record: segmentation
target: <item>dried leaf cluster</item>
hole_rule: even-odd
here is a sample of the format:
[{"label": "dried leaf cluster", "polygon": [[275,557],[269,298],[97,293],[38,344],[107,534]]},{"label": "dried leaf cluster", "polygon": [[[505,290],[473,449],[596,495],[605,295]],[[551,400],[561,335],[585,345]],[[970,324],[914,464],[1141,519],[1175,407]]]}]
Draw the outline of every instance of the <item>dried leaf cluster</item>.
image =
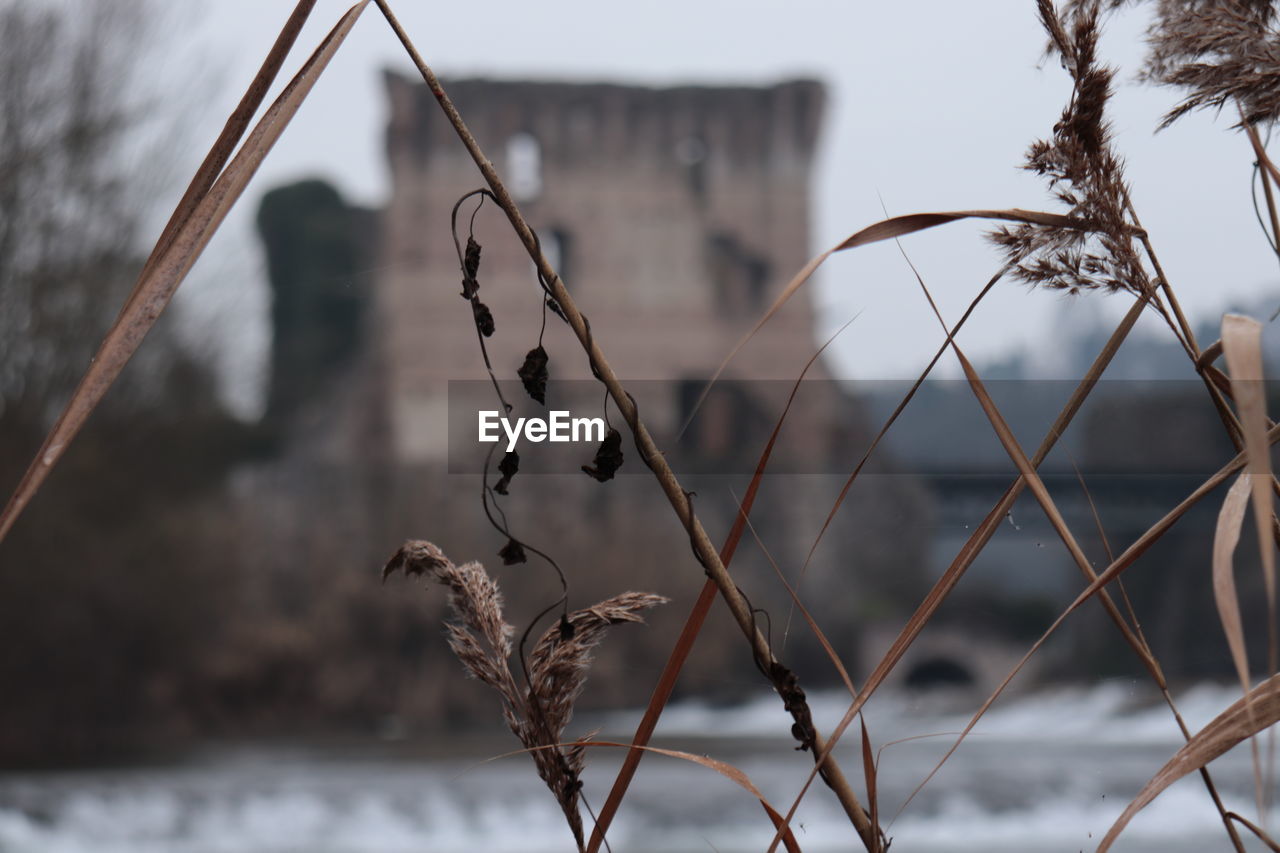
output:
[{"label": "dried leaf cluster", "polygon": [[491,310],[479,298],[478,270],[482,248],[470,235],[465,249],[463,289],[460,295],[471,303],[476,326],[484,337],[491,337],[496,330],[495,323]]},{"label": "dried leaf cluster", "polygon": [[540,344],[527,353],[524,361],[518,371],[518,375],[526,392],[538,403],[545,405],[545,396],[549,374],[547,365],[549,360],[548,355],[543,346]]},{"label": "dried leaf cluster", "polygon": [[621,434],[615,428],[610,428],[606,436],[599,447],[591,464],[581,466],[581,470],[599,482],[605,482],[612,479],[623,463],[624,457],[621,447],[622,441]]}]

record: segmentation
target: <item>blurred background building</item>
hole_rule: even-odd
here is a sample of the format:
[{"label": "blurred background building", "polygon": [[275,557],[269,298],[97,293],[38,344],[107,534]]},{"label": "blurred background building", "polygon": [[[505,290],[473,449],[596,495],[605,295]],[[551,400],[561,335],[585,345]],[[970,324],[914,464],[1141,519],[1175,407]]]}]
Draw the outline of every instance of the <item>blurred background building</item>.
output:
[{"label": "blurred background building", "polygon": [[[387,72],[386,153],[393,191],[382,210],[352,204],[323,176],[275,186],[262,196],[256,219],[271,282],[271,345],[263,415],[241,421],[218,400],[212,370],[171,322],[162,322],[0,553],[0,756],[44,761],[209,734],[349,731],[387,734],[464,722],[493,699],[461,677],[439,634],[444,605],[436,591],[376,583],[379,567],[404,538],[432,538],[457,560],[481,559],[499,575],[519,627],[561,594],[554,571],[538,561],[500,568],[501,536],[481,506],[480,457],[456,447],[455,394],[490,393],[450,229],[453,206],[482,182],[425,86]],[[724,537],[766,439],[827,318],[802,289],[743,351],[682,434],[710,374],[811,254],[812,173],[828,94],[808,78],[767,85],[665,86],[465,78],[445,82],[478,139],[497,165],[688,488],[714,540]],[[860,677],[1015,474],[962,383],[928,386],[850,493],[811,561],[809,550],[846,478],[906,389],[904,383],[840,383],[819,359],[790,415],[733,570],[786,658],[810,685],[832,684],[836,674],[792,608],[768,558],[787,573],[823,630]],[[0,16],[6,60],[0,95],[11,116],[0,146],[0,475],[14,484],[130,288],[146,240],[123,133],[136,105],[112,100],[103,84],[138,71],[117,47],[141,25],[122,3],[80,21],[16,4]],[[668,594],[674,603],[603,650],[584,704],[617,707],[644,701],[701,580],[682,530],[626,438],[621,476],[602,485],[578,470],[592,455],[546,462],[529,452],[502,507],[514,533],[551,554],[564,570],[575,607],[633,587]],[[1093,558],[1129,541],[1227,451],[1202,393],[1179,351],[1140,340],[1126,346],[1115,368],[1125,380],[1167,382],[1097,394],[1045,474]],[[904,681],[957,680],[982,686],[1073,597],[1081,581],[1036,507],[1024,498],[898,676]],[[542,339],[555,392],[588,415],[607,414],[578,342],[544,305],[531,264],[495,206],[461,206],[457,237],[481,243],[480,290],[497,326],[487,345],[497,373],[510,380],[529,349]],[[1190,626],[1209,623],[1207,509],[1152,552],[1162,571],[1132,576],[1139,612],[1172,675],[1223,674],[1229,657]],[[982,366],[1025,448],[1035,447],[1070,387],[1037,381],[1039,352]],[[717,611],[685,674],[700,696],[734,701],[761,686],[735,628]],[[1110,628],[1087,612],[1047,656],[1050,676],[1132,671]],[[1101,345],[1098,322],[1060,325],[1047,345],[1067,375],[1081,373]],[[511,397],[522,415],[539,411],[518,389]]]}]

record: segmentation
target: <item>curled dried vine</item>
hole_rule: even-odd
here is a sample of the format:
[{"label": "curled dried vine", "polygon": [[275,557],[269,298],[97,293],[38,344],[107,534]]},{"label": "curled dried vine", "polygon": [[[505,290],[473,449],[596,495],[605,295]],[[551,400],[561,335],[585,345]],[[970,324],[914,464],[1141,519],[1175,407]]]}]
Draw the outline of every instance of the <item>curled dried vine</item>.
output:
[{"label": "curled dried vine", "polygon": [[[469,302],[472,309],[474,323],[483,359],[494,389],[506,413],[511,412],[513,407],[506,400],[501,390],[488,353],[485,339],[492,336],[497,328],[491,310],[480,300],[478,273],[482,246],[475,240],[474,233],[475,218],[486,199],[497,200],[489,190],[481,188],[464,194],[455,204],[451,213],[451,231],[463,278],[461,296]],[[459,210],[463,203],[475,196],[479,196],[480,200],[470,215],[469,230],[465,252],[459,240],[457,224]]]},{"label": "curled dried vine", "polygon": [[[506,452],[498,467],[500,478],[492,485],[488,482],[495,444],[486,455],[481,478],[482,509],[490,523],[507,541],[497,553],[506,567],[528,562],[528,553],[533,553],[553,569],[560,584],[560,595],[527,626],[520,643],[520,659],[527,678],[529,674],[524,651],[528,637],[543,617],[560,607],[562,623],[568,616],[568,581],[565,572],[551,556],[514,535],[497,497],[508,495],[511,481],[519,469],[520,459],[515,451]],[[464,194],[455,204],[451,213],[451,231],[463,276],[462,296],[471,303],[483,358],[496,394],[505,411],[509,413],[514,408],[504,397],[492,366],[484,339],[493,334],[494,326],[491,312],[479,299],[479,269],[482,247],[475,238],[475,220],[486,199],[497,200],[489,190],[481,188]],[[477,195],[481,200],[471,212],[465,252],[458,236],[458,214],[464,202]],[[542,352],[542,390],[545,391],[546,357],[540,342],[546,325],[546,306],[544,302],[542,329],[537,350]],[[539,280],[545,290],[546,286],[540,275]]]}]

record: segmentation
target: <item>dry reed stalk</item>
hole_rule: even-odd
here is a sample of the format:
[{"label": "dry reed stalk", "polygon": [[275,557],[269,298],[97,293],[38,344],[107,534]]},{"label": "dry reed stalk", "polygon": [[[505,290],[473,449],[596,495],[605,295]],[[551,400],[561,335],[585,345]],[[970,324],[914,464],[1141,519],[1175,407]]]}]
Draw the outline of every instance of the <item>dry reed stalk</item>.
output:
[{"label": "dry reed stalk", "polygon": [[[1256,158],[1255,168],[1261,172],[1272,229],[1271,247],[1280,253],[1276,240],[1278,216],[1272,186],[1277,174],[1254,125],[1280,117],[1280,32],[1276,28],[1276,7],[1270,0],[1159,0],[1149,32],[1150,49],[1142,74],[1144,80],[1189,90],[1183,102],[1165,116],[1161,129],[1194,109],[1235,104]],[[1201,353],[1148,237],[1141,240],[1180,324],[1191,357],[1236,449],[1246,448],[1252,470],[1252,492],[1267,593],[1268,672],[1276,672],[1280,659],[1275,593],[1274,544],[1280,543],[1280,522],[1272,509],[1273,495],[1280,491],[1280,483],[1272,476],[1264,435],[1269,422],[1260,390],[1261,366],[1256,339],[1257,325],[1242,318],[1225,317],[1221,339]],[[1214,562],[1215,591],[1222,623],[1244,686],[1248,680],[1242,628],[1230,578],[1229,549],[1235,545],[1219,523]],[[1261,814],[1271,786],[1271,760],[1264,778],[1254,745],[1255,787]],[[1070,11],[1074,15],[1096,14],[1097,5],[1075,0]],[[1211,362],[1225,354],[1232,373],[1230,384]],[[1240,844],[1225,810],[1222,817],[1239,849]],[[1138,223],[1137,211],[1126,197],[1131,222]],[[1234,412],[1226,401],[1229,397],[1237,404]],[[1274,752],[1274,736],[1270,736],[1269,753]]]},{"label": "dry reed stalk", "polygon": [[525,664],[528,682],[524,689],[519,689],[509,667],[514,629],[503,617],[503,603],[500,589],[478,561],[456,566],[433,543],[411,539],[396,552],[383,569],[383,579],[399,570],[410,576],[421,576],[447,587],[453,620],[445,624],[449,645],[469,675],[494,689],[502,699],[504,721],[534,759],[539,774],[560,805],[580,850],[584,850],[584,833],[579,807],[582,771],[585,763],[585,742],[562,745],[564,732],[571,719],[575,703],[585,685],[594,649],[603,639],[609,627],[625,623],[642,623],[641,613],[668,600],[649,593],[626,592],[574,613],[549,628],[537,641]]},{"label": "dry reed stalk", "polygon": [[803,747],[814,755],[822,779],[834,793],[868,850],[876,845],[877,832],[837,762],[829,754],[822,736],[814,730],[807,702],[794,674],[775,657],[766,638],[756,625],[752,609],[729,574],[694,511],[688,492],[683,488],[639,416],[635,402],[618,379],[565,286],[544,255],[531,228],[430,67],[425,62],[385,0],[375,0],[480,171],[500,208],[502,209],[589,358],[590,364],[629,426],[642,461],[650,468],[688,535],[699,562],[715,584],[752,649],[753,657],[779,694],[795,722],[792,730]]},{"label": "dry reed stalk", "polygon": [[[1058,53],[1075,84],[1071,100],[1054,130],[1053,140],[1033,144],[1026,167],[1048,177],[1050,187],[1075,215],[1092,215],[1115,223],[1100,241],[1101,253],[1081,252],[1077,234],[1030,226],[1002,230],[991,236],[1004,248],[1020,277],[1032,284],[1067,286],[1072,293],[1090,286],[1089,276],[1081,277],[1081,267],[1094,278],[1093,287],[1123,288],[1156,297],[1125,228],[1133,227],[1156,272],[1156,282],[1170,302],[1177,322],[1156,302],[1160,311],[1196,366],[1231,439],[1239,450],[1244,429],[1224,398],[1225,390],[1205,369],[1193,334],[1146,232],[1142,230],[1124,178],[1121,160],[1112,152],[1104,110],[1110,95],[1111,70],[1100,67],[1096,58],[1102,3],[1074,0],[1061,17],[1050,0],[1036,0],[1041,20],[1050,40],[1050,53]],[[1144,661],[1186,738],[1191,738],[1152,653],[1139,634],[1133,634],[1103,590],[1103,602],[1109,614]],[[1244,848],[1206,769],[1201,775],[1237,851]],[[1086,578],[1097,577],[1088,563],[1072,551]],[[972,383],[975,374],[966,366]]]},{"label": "dry reed stalk", "polygon": [[[1246,472],[1239,476],[1228,492],[1220,510],[1213,543],[1212,566],[1213,588],[1215,603],[1241,687],[1242,694],[1247,697],[1251,687],[1246,641],[1234,575],[1233,556],[1238,543],[1252,488],[1251,475]],[[1250,745],[1254,771],[1256,804],[1260,815],[1265,811],[1262,780],[1262,761],[1256,739],[1251,739]],[[1249,712],[1253,713],[1252,706],[1247,703]]]},{"label": "dry reed stalk", "polygon": [[[1243,853],[1243,842],[1230,822],[1236,817],[1226,809],[1208,767],[1201,767],[1199,771],[1203,783],[1223,821],[1228,834],[1237,850]],[[1072,465],[1079,483],[1089,505],[1092,517],[1108,563],[1114,562],[1115,556],[1093,498],[1077,465],[1073,461]],[[1146,638],[1136,611],[1122,579],[1117,577],[1116,583],[1129,618],[1133,624],[1136,636],[1148,653],[1153,653]],[[1168,684],[1164,683],[1157,686],[1166,705],[1169,709],[1184,740],[1190,741],[1192,734],[1173,697]]]},{"label": "dry reed stalk", "polygon": [[[1266,152],[1255,125],[1245,125],[1245,131],[1255,155],[1256,161],[1256,174],[1260,176],[1264,191],[1264,196],[1269,219],[1270,228],[1269,243],[1280,259],[1280,211],[1277,207],[1277,201],[1274,188],[1276,183],[1276,169]],[[1273,313],[1272,320],[1277,319]]]},{"label": "dry reed stalk", "polygon": [[[1131,566],[1188,511],[1247,465],[1248,455],[1241,452],[1168,512],[1135,541],[1118,557],[1064,609],[1050,626],[1035,642],[973,716],[938,766],[945,762],[1030,659],[1071,614]],[[1280,440],[1280,424],[1268,430],[1266,438],[1269,446]],[[851,713],[847,714],[835,731],[842,733],[853,717]],[[1228,820],[1228,826],[1234,840],[1238,838]]]},{"label": "dry reed stalk", "polygon": [[[801,578],[805,574],[820,544],[857,479],[875,451],[932,372],[947,350],[951,340],[965,324],[979,304],[998,282],[1002,274],[993,277],[972,301],[958,322],[951,328],[931,359],[896,406],[867,447],[847,478],[828,512],[820,529],[809,549],[800,570]],[[788,626],[791,618],[789,614]]]},{"label": "dry reed stalk", "polygon": [[100,346],[98,352],[0,514],[0,541],[5,537],[151,329],[194,264],[359,17],[370,0],[362,0],[346,12],[259,121],[234,158],[226,161],[279,69],[311,7],[301,2],[282,30],[273,49],[197,173],[153,250],[130,296]]},{"label": "dry reed stalk", "polygon": [[[1025,481],[1087,581],[1096,580],[1096,572],[1071,532],[1051,496],[991,397],[976,371],[955,340],[954,333],[948,336],[953,353],[960,363],[972,390],[1003,446]],[[1136,634],[1107,591],[1103,590],[1099,597],[1108,615],[1161,689],[1168,687],[1158,662],[1145,642]],[[916,278],[930,307],[943,330],[947,331],[946,323],[923,278],[903,249],[903,255]]]},{"label": "dry reed stalk", "polygon": [[[1027,484],[1020,475],[974,531],[948,567],[923,600],[867,679],[858,695],[828,740],[829,748],[833,748],[857,714],[893,670],[991,538]],[[1138,298],[1102,349],[1052,425],[1032,459],[1032,464],[1037,467],[1043,462],[1073,419],[1134,326],[1145,307],[1145,298]],[[789,824],[813,780],[812,772],[786,815]],[[942,348],[948,347],[954,328]],[[777,838],[771,848],[776,849]]]},{"label": "dry reed stalk", "polygon": [[1060,19],[1050,0],[1038,0],[1037,6],[1044,28],[1074,83],[1073,93],[1050,139],[1034,142],[1028,152],[1024,168],[1046,178],[1053,195],[1068,208],[1070,216],[1099,223],[1099,229],[1089,232],[1030,223],[1001,227],[988,235],[1001,248],[1015,276],[1033,286],[1061,289],[1073,294],[1090,290],[1128,290],[1136,294],[1149,294],[1150,284],[1133,243],[1134,231],[1127,218],[1128,191],[1124,181],[1122,163],[1110,147],[1110,127],[1104,116],[1114,72],[1098,63],[1097,51],[1100,34],[1097,3],[1085,4],[1071,22]]},{"label": "dry reed stalk", "polygon": [[[948,336],[948,341],[962,365],[970,384],[999,438],[1018,468],[1023,480],[1029,483],[1036,497],[1088,581],[1096,580],[1097,575],[1079,547],[1031,464],[1027,459],[972,366],[959,348],[952,331]],[[1159,664],[1139,629],[1131,628],[1105,589],[1100,592],[1101,602],[1109,616],[1142,661],[1164,696],[1186,738],[1191,737],[1172,698]],[[931,308],[946,333],[947,327],[923,279],[903,249],[903,255],[920,285]],[[1201,767],[1202,775],[1210,793],[1234,839],[1234,831],[1207,770]],[[1129,611],[1136,625],[1137,619],[1130,604]],[[867,736],[863,725],[864,751]],[[923,787],[923,782],[911,796]],[[941,761],[934,771],[941,767]]]},{"label": "dry reed stalk", "polygon": [[[1280,637],[1277,633],[1275,554],[1273,544],[1273,528],[1275,521],[1272,466],[1266,436],[1267,419],[1261,341],[1262,325],[1250,318],[1229,314],[1222,318],[1221,335],[1224,357],[1229,369],[1232,391],[1243,427],[1250,495],[1263,571],[1267,609],[1268,640],[1267,647],[1267,672],[1274,675],[1280,667]],[[1252,741],[1259,817],[1265,822],[1266,805],[1272,788],[1275,741],[1273,733],[1269,733],[1267,763],[1263,769],[1256,743]],[[1230,635],[1233,625],[1225,618],[1222,625]],[[1247,663],[1242,687],[1248,690]],[[1215,565],[1215,580],[1222,567]]]},{"label": "dry reed stalk", "polygon": [[[605,835],[633,777],[659,719],[674,689],[675,683],[704,624],[717,592],[714,582],[708,577],[668,658],[632,740],[633,749],[628,751],[607,799],[602,807],[591,836],[588,853],[596,853],[605,839]],[[725,541],[720,550],[720,557],[726,568],[731,564],[744,530],[749,523],[749,516],[778,437],[803,380],[812,366],[836,338],[853,323],[851,319],[834,333],[804,365],[758,459],[757,464]]]},{"label": "dry reed stalk", "polygon": [[[1126,808],[1110,829],[1098,847],[1098,853],[1106,853],[1133,816],[1173,783],[1194,770],[1200,769],[1238,744],[1280,721],[1280,675],[1275,675],[1250,690],[1197,733],[1165,764]],[[1271,847],[1276,846],[1261,829],[1252,828]]]},{"label": "dry reed stalk", "polygon": [[[828,741],[828,749],[832,748],[852,720],[894,667],[990,539],[1006,513],[1026,485],[1026,479],[1020,476],[979,526],[935,585],[876,667]],[[1037,468],[1065,430],[1130,331],[1153,294],[1148,289],[1140,295],[1095,360],[1038,449],[1032,466]],[[955,334],[985,295],[1001,277],[1002,273],[994,277],[973,301],[955,328],[951,330],[932,361],[884,426],[845,484],[810,551],[811,556],[869,455],[907,404],[930,370],[953,340]],[[730,354],[729,359],[812,274],[820,263],[845,245],[841,244],[817,258],[796,276],[758,324]],[[873,239],[888,239],[920,228],[904,228],[899,223],[912,217],[896,217],[850,237],[846,244],[857,244],[879,225],[888,226],[886,234],[873,233]],[[1057,222],[1044,219],[1023,219],[1022,224],[1063,228],[1063,221],[1074,223],[1079,221],[1064,216]],[[812,772],[787,813],[788,825],[813,780]],[[927,227],[953,220],[946,220],[911,224]],[[1145,237],[1140,231],[1128,227],[1126,232]],[[777,848],[780,833],[769,849]],[[1214,802],[1220,802],[1214,790]]]},{"label": "dry reed stalk", "polygon": [[1104,223],[1058,214],[1012,208],[998,210],[986,209],[919,213],[890,217],[859,230],[812,259],[793,276],[757,322],[736,343],[714,373],[686,419],[686,428],[712,387],[739,352],[832,255],[864,246],[968,219],[997,220],[1078,232],[1086,234],[1104,227]]}]

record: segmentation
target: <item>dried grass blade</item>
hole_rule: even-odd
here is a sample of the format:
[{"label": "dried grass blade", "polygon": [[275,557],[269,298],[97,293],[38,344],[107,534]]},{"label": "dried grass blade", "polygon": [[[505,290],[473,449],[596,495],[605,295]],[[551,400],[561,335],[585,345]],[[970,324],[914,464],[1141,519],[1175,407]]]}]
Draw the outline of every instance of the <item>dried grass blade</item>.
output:
[{"label": "dried grass blade", "polygon": [[1262,172],[1261,178],[1264,192],[1264,197],[1270,222],[1271,230],[1269,241],[1274,249],[1280,254],[1280,226],[1280,214],[1277,210],[1275,187],[1279,185],[1276,167],[1267,154],[1256,127],[1253,123],[1244,122],[1242,114],[1242,122]]},{"label": "dried grass blade", "polygon": [[1239,541],[1243,521],[1248,505],[1251,486],[1249,473],[1239,475],[1225,498],[1218,518],[1213,546],[1212,566],[1215,601],[1243,692],[1247,693],[1251,683],[1247,653],[1237,589],[1234,580],[1233,556]]},{"label": "dried grass blade", "polygon": [[[1001,443],[1019,470],[1022,480],[1027,483],[1055,530],[1087,577],[1094,577],[1091,566],[1034,467],[1027,458],[972,365],[954,341],[952,346],[973,392]],[[1159,669],[1151,655],[1133,634],[1111,601],[1108,611],[1135,650],[1154,673],[1158,673]],[[942,767],[967,736],[971,728],[966,728],[951,748],[901,806],[905,808]],[[979,716],[990,706],[1012,679],[1012,674],[984,704]],[[1029,655],[1019,664],[1019,668],[1029,659]]]},{"label": "dried grass blade", "polygon": [[[1246,455],[1240,454],[1201,485],[1133,543],[1070,604],[1031,647],[974,715],[943,758],[912,795],[920,790],[959,746],[994,702],[1003,692],[1030,659],[1072,613],[1130,566],[1182,516],[1192,507],[1224,482],[1233,473],[1244,467]],[[1280,427],[1275,427],[1268,436],[1270,442],[1280,441]]]},{"label": "dried grass blade", "polygon": [[[1243,624],[1234,577],[1233,555],[1238,544],[1251,490],[1251,475],[1247,472],[1241,474],[1228,492],[1220,511],[1214,538],[1212,558],[1212,572],[1215,601],[1244,696],[1248,697],[1251,682]],[[1260,815],[1264,810],[1264,786],[1261,759],[1256,741],[1251,743],[1256,798]]]},{"label": "dried grass blade", "polygon": [[[1273,621],[1276,591],[1274,543],[1271,537],[1271,526],[1274,513],[1270,456],[1266,438],[1267,422],[1261,348],[1261,324],[1250,318],[1229,314],[1224,316],[1222,324],[1222,340],[1235,398],[1244,430],[1245,452],[1248,458],[1247,469],[1251,475],[1252,501],[1268,599],[1269,612]],[[1276,664],[1273,654],[1271,665],[1274,671]]]},{"label": "dried grass blade", "polygon": [[[676,682],[716,597],[717,585],[709,578],[704,584],[654,689],[648,705],[633,737],[634,750],[627,754],[595,824],[588,847],[588,853],[597,853],[643,756],[643,748],[649,741],[672,693]],[[728,569],[749,519],[749,515],[778,437],[796,396],[808,371],[832,342],[852,324],[852,318],[833,334],[807,361],[795,382],[782,413],[779,417],[762,452],[731,529],[720,550],[721,561]]]},{"label": "dried grass blade", "polygon": [[[973,532],[950,565],[909,620],[884,657],[876,666],[863,688],[864,701],[883,681],[989,540],[1025,486],[1025,480],[1019,476],[1010,486],[1000,500]],[[1042,463],[1072,421],[1092,389],[1114,357],[1121,344],[1135,325],[1146,303],[1142,300],[1136,300],[1099,354],[1046,435],[1031,462],[1037,466]]]},{"label": "dried grass blade", "polygon": [[[1108,563],[1116,559],[1111,545],[1102,519],[1087,483],[1074,458],[1070,461],[1078,483],[1089,507],[1091,515]],[[1134,628],[1135,635],[1148,656],[1152,654],[1149,643],[1142,630],[1140,621],[1122,580],[1118,580],[1117,585],[1125,606],[1125,611]],[[1160,686],[1167,698],[1167,687],[1162,681]],[[1096,577],[1096,573],[1090,576],[1090,581]],[[1175,715],[1180,721],[1180,717],[1174,708]]]},{"label": "dried grass blade", "polygon": [[1259,163],[1267,173],[1270,178],[1276,185],[1280,187],[1280,170],[1268,155],[1256,128],[1253,124],[1245,124],[1244,128]]},{"label": "dried grass blade", "polygon": [[[754,658],[768,668],[768,676],[775,686],[783,679],[794,681],[794,674],[778,661],[756,622],[751,607],[724,566],[692,506],[689,492],[685,490],[658,448],[640,416],[635,400],[621,383],[563,281],[549,263],[527,221],[432,70],[427,66],[385,0],[376,2],[422,76],[490,188],[494,198],[530,256],[594,368],[632,432],[640,455],[645,457],[654,476],[672,508],[689,534],[691,545],[704,572],[713,579],[734,620],[752,648]],[[816,733],[803,726],[792,731],[803,736],[816,753],[825,755],[820,767],[823,778],[859,834],[870,847],[870,821],[837,761],[822,747]],[[790,703],[792,716],[804,717],[809,707],[797,690],[792,692]]]},{"label": "dried grass blade", "polygon": [[369,1],[361,0],[342,17],[259,122],[234,159],[174,235],[170,244],[141,276],[134,293],[109,330],[94,359],[0,515],[0,541],[4,537],[144,339],[264,158],[288,123]]},{"label": "dried grass blade", "polygon": [[299,0],[260,68],[201,164],[162,232],[145,265],[144,270],[129,300],[134,298],[145,275],[172,242],[182,224],[188,220],[199,202],[207,193],[231,156],[265,97],[315,5],[317,0]]},{"label": "dried grass blade", "polygon": [[[982,300],[994,287],[1002,277],[1003,272],[994,276],[972,301],[960,319],[952,328],[933,356],[873,439],[847,478],[832,505],[819,531],[809,549],[799,572],[802,580],[820,544],[860,474],[881,442],[917,393],[947,349],[951,341],[964,325]],[[789,632],[793,614],[789,612],[785,631]]]},{"label": "dried grass blade", "polygon": [[1273,676],[1239,699],[1192,737],[1148,782],[1112,826],[1098,847],[1098,853],[1105,853],[1136,814],[1173,783],[1187,774],[1203,767],[1244,740],[1253,736],[1280,720],[1280,676]]},{"label": "dried grass blade", "polygon": [[1276,853],[1280,853],[1280,845],[1267,833],[1260,827],[1237,813],[1232,812],[1228,814],[1228,818],[1241,824],[1248,829],[1269,849]]},{"label": "dried grass blade", "polygon": [[[1261,324],[1251,318],[1229,314],[1223,316],[1221,339],[1243,435],[1248,477],[1267,600],[1268,634],[1267,666],[1269,674],[1275,674],[1280,667],[1280,636],[1277,625],[1275,547],[1271,532],[1275,517],[1272,488],[1274,484],[1266,435],[1267,421],[1261,347]],[[1260,815],[1264,814],[1272,785],[1271,760],[1266,761],[1266,774],[1254,745],[1255,791]],[[1268,741],[1268,758],[1274,753],[1273,734]],[[1248,688],[1247,679],[1242,687]]]},{"label": "dried grass blade", "polygon": [[800,599],[795,589],[788,581],[753,525],[747,521],[754,540],[779,580],[787,591],[793,607],[798,609],[831,662],[852,698],[856,698],[857,691],[845,665],[810,612]]},{"label": "dried grass blade", "polygon": [[[1096,573],[1064,519],[1032,463],[1027,458],[972,365],[954,342],[953,347],[973,391],[1003,446],[1014,463],[1074,560],[1088,581],[1096,580]],[[1164,683],[1160,668],[1146,644],[1137,636],[1107,592],[1103,590],[1101,595],[1109,615],[1160,685]]]},{"label": "dried grass blade", "polygon": [[999,210],[972,210],[910,214],[884,219],[854,233],[840,243],[811,259],[785,286],[757,323],[734,346],[715,372],[693,407],[682,428],[682,433],[700,408],[711,388],[738,353],[781,308],[829,257],[839,252],[906,235],[953,222],[971,218],[1020,222],[1047,225],[1084,231],[1095,230],[1095,223],[1063,215],[1017,209]]},{"label": "dried grass blade", "polygon": [[[677,750],[616,742],[591,740],[577,742],[582,746],[590,748],[601,747],[609,747],[650,752],[690,762],[714,771],[750,793],[758,800],[774,825],[782,835],[784,844],[787,850],[793,853],[800,853],[801,848],[781,815],[754,784],[746,773],[733,765],[710,757]],[[562,746],[573,746],[578,744],[567,744],[541,748],[558,748]]]},{"label": "dried grass blade", "polygon": [[[873,826],[879,830],[878,814],[877,769],[875,759],[872,752],[868,730],[866,725],[865,716],[860,719],[864,775],[867,793],[870,818]],[[879,853],[882,848],[878,847],[870,853]]]},{"label": "dried grass blade", "polygon": [[[1072,534],[1036,472],[1036,466],[1031,464],[972,366],[951,335],[951,347],[961,364],[971,387],[1003,446],[1017,467],[1023,479],[1029,486],[1087,581],[1097,578],[1092,566]],[[1127,641],[1143,661],[1159,686],[1165,686],[1163,673],[1145,641],[1135,633],[1109,595],[1104,589],[1100,595],[1104,607]],[[939,323],[945,332],[946,323],[924,280],[898,240],[897,242],[904,259],[910,267]]]},{"label": "dried grass blade", "polygon": [[[831,735],[822,754],[831,750],[873,693],[914,640],[996,528],[1023,485],[1023,479],[1019,478],[971,537],[948,569],[931,590],[887,653],[873,671],[856,700],[849,707]],[[1068,606],[1033,645],[974,716],[959,736],[963,739],[1026,663],[1071,614],[1132,564],[1194,506],[1244,466],[1245,454],[1240,454],[1204,482],[1135,541]],[[790,821],[817,774],[811,772],[789,810],[786,818]],[[1035,458],[1038,465],[1062,431],[1056,423]],[[1068,421],[1083,400],[1075,395],[1060,417]],[[1099,358],[1113,356],[1119,342],[1113,334],[1114,349],[1110,341]],[[1280,442],[1280,424],[1268,431],[1268,443]],[[1077,390],[1078,394],[1090,380],[1087,376]],[[776,837],[771,849],[776,849],[778,841]]]}]

